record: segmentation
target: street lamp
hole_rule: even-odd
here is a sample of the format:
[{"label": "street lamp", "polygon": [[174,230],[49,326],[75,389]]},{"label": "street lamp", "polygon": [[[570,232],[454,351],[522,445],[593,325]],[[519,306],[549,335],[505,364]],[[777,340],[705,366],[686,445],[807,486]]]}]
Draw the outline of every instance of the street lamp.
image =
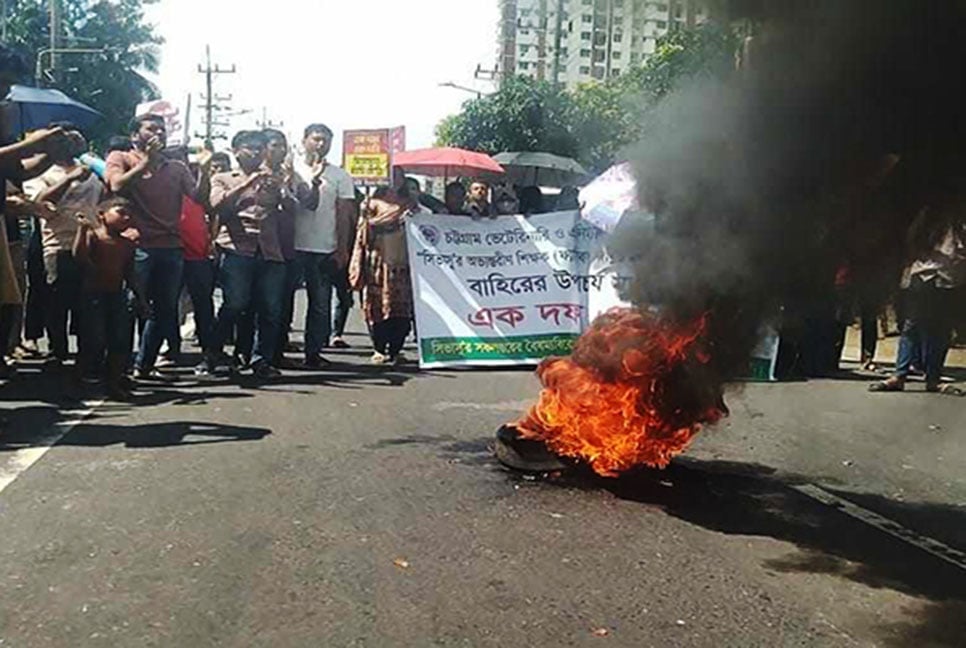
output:
[{"label": "street lamp", "polygon": [[456,89],[475,94],[478,100],[484,96],[492,93],[485,93],[477,89],[472,88],[460,85],[450,81],[447,82],[442,82],[437,85],[440,87],[446,87]]},{"label": "street lamp", "polygon": [[45,75],[43,65],[43,60],[44,56],[52,56],[56,54],[103,54],[107,52],[109,48],[46,48],[38,51],[36,56],[35,75],[35,82],[37,87],[40,87]]}]

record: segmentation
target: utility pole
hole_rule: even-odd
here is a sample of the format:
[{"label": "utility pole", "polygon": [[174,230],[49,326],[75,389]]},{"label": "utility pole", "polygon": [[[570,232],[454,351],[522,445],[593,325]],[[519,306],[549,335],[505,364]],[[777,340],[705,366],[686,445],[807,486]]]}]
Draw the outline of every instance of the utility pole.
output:
[{"label": "utility pole", "polygon": [[49,0],[49,40],[50,44],[49,77],[54,85],[57,81],[57,71],[59,66],[60,58],[58,54],[59,44],[59,37],[61,26],[61,20],[59,0]]},{"label": "utility pole", "polygon": [[279,129],[284,128],[284,120],[273,121],[269,116],[267,107],[263,106],[262,109],[262,115],[261,120],[256,120],[256,125],[262,129]]},{"label": "utility pole", "polygon": [[204,107],[205,113],[205,130],[204,137],[205,147],[210,150],[214,150],[213,140],[217,137],[223,137],[214,131],[214,127],[225,127],[229,123],[217,121],[214,116],[214,111],[228,109],[222,102],[231,101],[231,95],[223,96],[215,96],[213,89],[213,83],[215,75],[236,73],[236,67],[233,63],[230,68],[222,68],[218,65],[212,66],[210,51],[210,45],[206,45],[206,61],[204,66],[198,64],[198,72],[205,75],[206,85],[206,93],[202,98],[205,103]]}]

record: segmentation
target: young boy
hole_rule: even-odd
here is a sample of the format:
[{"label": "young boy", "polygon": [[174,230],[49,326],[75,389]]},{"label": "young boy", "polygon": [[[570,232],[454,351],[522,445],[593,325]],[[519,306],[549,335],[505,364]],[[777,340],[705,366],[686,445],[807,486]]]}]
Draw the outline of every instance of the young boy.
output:
[{"label": "young boy", "polygon": [[127,290],[136,290],[134,278],[134,255],[137,245],[137,232],[131,228],[132,205],[126,198],[114,197],[99,204],[96,227],[85,221],[80,222],[73,248],[75,258],[84,271],[84,279],[82,284],[80,354],[82,371],[86,374],[94,374],[100,371],[106,358],[109,395],[117,399],[129,396],[129,388],[124,374],[131,354],[131,341],[129,333],[132,315],[128,308]]}]

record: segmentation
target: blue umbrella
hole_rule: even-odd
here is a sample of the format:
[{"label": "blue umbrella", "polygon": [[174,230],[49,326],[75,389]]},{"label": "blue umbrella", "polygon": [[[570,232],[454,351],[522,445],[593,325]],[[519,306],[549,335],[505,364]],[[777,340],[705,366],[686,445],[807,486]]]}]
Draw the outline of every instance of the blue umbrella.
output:
[{"label": "blue umbrella", "polygon": [[19,85],[13,85],[5,100],[14,107],[8,114],[11,120],[9,127],[16,136],[32,130],[45,127],[52,122],[63,121],[72,122],[82,129],[90,126],[103,117],[101,113],[86,105],[71,98],[59,90],[37,88]]}]

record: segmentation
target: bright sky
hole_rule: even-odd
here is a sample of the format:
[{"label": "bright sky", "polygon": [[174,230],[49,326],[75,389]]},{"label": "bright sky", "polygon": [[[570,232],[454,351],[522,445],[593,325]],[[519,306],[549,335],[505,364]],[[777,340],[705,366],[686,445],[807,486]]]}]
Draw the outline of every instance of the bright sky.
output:
[{"label": "bright sky", "polygon": [[283,131],[301,139],[301,129],[310,122],[323,121],[337,133],[332,159],[340,158],[342,129],[407,126],[407,149],[432,146],[434,126],[445,116],[459,111],[461,104],[473,94],[439,86],[443,81],[490,90],[487,83],[472,79],[477,63],[491,69],[496,57],[497,0],[272,0],[250,4],[231,0],[163,0],[147,14],[165,39],[158,82],[165,99],[176,100],[192,93],[191,131],[201,132],[199,95],[204,89],[204,76],[196,71],[209,43],[213,62],[229,68],[235,63],[237,74],[216,76],[215,94],[232,94],[232,110],[251,109],[252,113],[234,118],[232,130],[254,126],[265,108],[271,121],[284,121]]}]

